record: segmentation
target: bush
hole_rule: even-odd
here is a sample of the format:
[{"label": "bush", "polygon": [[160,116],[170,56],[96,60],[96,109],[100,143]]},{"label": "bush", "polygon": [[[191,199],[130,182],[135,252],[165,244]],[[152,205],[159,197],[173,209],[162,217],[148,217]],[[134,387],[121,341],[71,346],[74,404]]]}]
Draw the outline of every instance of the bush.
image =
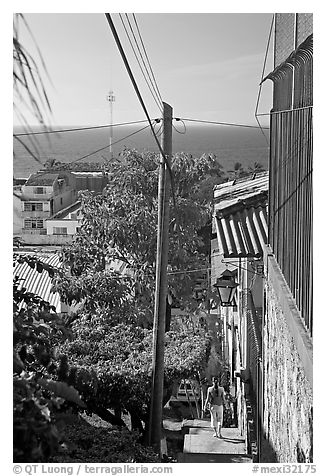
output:
[{"label": "bush", "polygon": [[142,446],[140,442],[140,435],[127,429],[118,429],[95,427],[80,419],[78,422],[66,426],[63,433],[65,438],[61,441],[61,447],[59,452],[52,458],[50,462],[61,463],[145,463],[158,462],[160,457],[149,447]]}]

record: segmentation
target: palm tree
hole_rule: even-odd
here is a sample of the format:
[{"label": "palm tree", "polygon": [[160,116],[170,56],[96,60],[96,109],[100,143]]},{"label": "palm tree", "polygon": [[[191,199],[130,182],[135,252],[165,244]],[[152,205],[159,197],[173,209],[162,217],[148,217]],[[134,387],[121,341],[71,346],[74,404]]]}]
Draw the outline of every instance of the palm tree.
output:
[{"label": "palm tree", "polygon": [[265,171],[265,170],[264,166],[260,163],[256,161],[255,161],[253,166],[251,166],[250,165],[249,170],[251,173],[255,173]]},{"label": "palm tree", "polygon": [[244,176],[248,174],[248,171],[245,170],[240,162],[235,162],[233,170],[228,170],[228,174],[232,174],[232,178],[236,179]]},{"label": "palm tree", "polygon": [[[46,122],[50,123],[49,118],[52,112],[50,104],[44,84],[44,79],[45,74],[49,78],[43,58],[30,29],[23,14],[18,13],[14,14],[13,35],[13,73],[14,113],[26,132],[31,132],[31,129],[21,109],[22,107],[29,111],[36,118],[38,123],[48,130]],[[34,59],[21,42],[19,34],[21,26],[25,27],[32,38],[35,44],[38,54],[38,58]],[[14,138],[18,141],[37,162],[41,163],[38,152],[37,142],[33,136],[29,135],[29,145],[18,136],[14,134]]]}]

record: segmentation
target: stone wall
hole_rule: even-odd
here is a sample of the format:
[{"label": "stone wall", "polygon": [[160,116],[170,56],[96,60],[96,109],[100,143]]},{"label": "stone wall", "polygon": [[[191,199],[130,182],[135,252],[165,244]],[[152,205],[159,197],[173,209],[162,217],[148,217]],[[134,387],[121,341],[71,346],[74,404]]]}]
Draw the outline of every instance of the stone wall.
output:
[{"label": "stone wall", "polygon": [[[312,375],[307,375],[307,366],[302,358],[302,353],[297,343],[297,339],[288,320],[293,318],[282,304],[282,291],[275,289],[275,278],[280,279],[280,276],[273,275],[274,281],[267,278],[266,289],[266,308],[265,313],[263,357],[265,379],[264,384],[264,426],[266,441],[274,453],[278,462],[312,462],[312,410],[313,406],[312,385]],[[269,457],[264,451],[261,457],[261,461],[270,462]]]}]

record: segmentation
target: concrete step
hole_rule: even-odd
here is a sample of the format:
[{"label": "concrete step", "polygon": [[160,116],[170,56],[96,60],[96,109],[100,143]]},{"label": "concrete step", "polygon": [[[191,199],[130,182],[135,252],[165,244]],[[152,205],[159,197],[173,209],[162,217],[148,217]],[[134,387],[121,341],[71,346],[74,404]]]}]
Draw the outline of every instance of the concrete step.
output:
[{"label": "concrete step", "polygon": [[189,433],[190,428],[206,428],[210,429],[210,420],[208,419],[187,419],[189,420],[184,420],[182,424],[182,433],[185,434]]},{"label": "concrete step", "polygon": [[183,423],[183,427],[185,435],[184,438],[184,453],[221,453],[246,454],[246,449],[244,437],[240,435],[238,428],[222,428],[222,438],[217,438],[213,436],[214,432],[210,426],[210,422],[207,418],[202,420],[188,420]]},{"label": "concrete step", "polygon": [[249,455],[229,454],[224,454],[202,453],[179,453],[177,456],[177,462],[180,463],[252,463],[252,459]]},{"label": "concrete step", "polygon": [[213,432],[203,431],[199,434],[191,434],[185,435],[184,440],[184,446],[183,453],[210,453],[219,454],[217,453],[226,454],[246,454],[246,448],[244,440],[241,438],[231,438],[226,436],[226,435],[221,438],[217,438],[213,436]]}]

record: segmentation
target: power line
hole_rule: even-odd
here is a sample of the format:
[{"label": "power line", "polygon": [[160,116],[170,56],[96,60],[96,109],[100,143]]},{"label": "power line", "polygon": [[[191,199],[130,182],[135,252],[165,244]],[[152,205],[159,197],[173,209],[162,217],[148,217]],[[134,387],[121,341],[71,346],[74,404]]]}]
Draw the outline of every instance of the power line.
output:
[{"label": "power line", "polygon": [[[124,28],[126,34],[136,59],[140,69],[149,89],[157,105],[162,112],[162,107],[160,103],[158,101],[154,93],[153,92],[141,65],[134,47],[132,43],[131,39],[121,14],[119,14],[120,19]],[[133,31],[130,25],[130,23],[128,17],[127,18],[130,27],[133,34],[134,35]],[[136,45],[138,46],[138,44],[136,41]]]},{"label": "power line", "polygon": [[[160,125],[157,131],[155,132],[158,137],[160,137],[162,135],[163,131],[163,124],[160,124]],[[154,131],[155,129],[155,123],[154,125]]]},{"label": "power line", "polygon": [[14,136],[14,137],[26,150],[34,159],[35,160],[39,163],[41,163],[40,159],[36,156],[26,144],[18,137]]},{"label": "power line", "polygon": [[[111,146],[124,140],[144,130],[150,127],[151,126],[147,125],[146,126],[139,130],[134,132],[115,142],[90,153],[82,157],[80,157],[70,162],[63,163],[65,164],[63,165],[68,165],[76,162],[86,158],[99,152],[106,149]],[[40,176],[44,175],[48,173],[48,170],[44,170],[37,174]],[[24,142],[21,144],[25,146]],[[21,141],[22,142],[21,140],[17,138],[17,140]],[[40,162],[41,163],[39,159],[38,162]]]},{"label": "power line", "polygon": [[[12,137],[32,136],[36,135],[60,133],[64,133],[82,131],[93,130],[111,127],[111,124],[106,124],[102,125],[94,126],[89,126],[74,128],[59,129],[39,131],[33,131],[18,133],[14,133]],[[174,120],[183,122],[185,120],[190,121],[221,125],[231,125],[245,127],[257,127],[253,126],[247,125],[222,122],[199,120],[188,119],[174,118]],[[112,124],[112,127],[119,127],[120,126],[139,124],[147,122],[146,118],[145,120],[141,120],[135,121],[118,123]],[[283,112],[290,112],[310,108],[313,106],[306,106],[308,107],[299,108],[291,110],[279,111],[273,111],[269,113],[258,115],[266,115],[277,114]],[[160,122],[161,118],[150,119],[153,121]]]},{"label": "power line", "polygon": [[307,180],[312,173],[313,171],[312,167],[301,180],[296,187],[284,200],[276,209],[273,214],[273,220],[275,221],[276,217],[275,219],[276,216],[279,212],[289,201],[297,192],[300,188],[303,183]]},{"label": "power line", "polygon": [[261,93],[262,85],[262,81],[264,77],[265,73],[265,69],[267,60],[267,54],[268,56],[270,42],[275,15],[273,13],[269,34],[264,60],[262,73],[257,100],[255,112],[255,117],[261,131],[268,145],[269,145],[268,139],[267,138],[264,133],[263,129],[258,118],[257,113],[259,105]]},{"label": "power line", "polygon": [[150,127],[151,126],[147,124],[146,126],[128,135],[123,138],[118,140],[99,149],[72,161],[72,162],[69,163],[74,163],[78,161],[86,158],[97,153],[110,147],[120,142],[121,142],[130,137]]},{"label": "power line", "polygon": [[[141,51],[133,29],[131,23],[129,19],[128,14],[125,14],[128,21],[129,26],[134,38],[135,43],[139,52],[141,59],[145,68],[149,79],[153,88],[154,93],[158,99],[159,103],[161,104],[163,110],[162,101],[163,103],[161,96],[160,98],[160,94],[156,92],[155,86],[151,78],[145,62]],[[143,46],[143,44],[140,33],[139,29],[137,28],[138,29],[138,33],[142,43]]]},{"label": "power line", "polygon": [[231,263],[233,262],[228,262],[223,259],[222,258],[221,263],[222,263],[226,265],[226,266],[230,265],[246,271],[252,273],[253,275],[257,275],[263,277],[261,278],[265,277],[263,273],[259,273],[255,271],[253,271],[248,268],[246,268],[237,264]]},{"label": "power line", "polygon": [[[237,123],[232,123],[213,121],[201,120],[197,119],[181,118],[173,118],[177,121],[186,121],[191,122],[202,123],[218,125],[223,125],[239,127],[250,128],[256,129],[260,129],[260,127],[252,125],[241,124]],[[263,127],[263,129],[269,129],[269,127]]]},{"label": "power line", "polygon": [[177,133],[181,134],[183,134],[181,135],[186,134],[187,130],[186,131],[186,126],[183,120],[179,119],[179,121],[181,121],[183,125],[184,129],[183,131],[179,131],[174,125],[173,127]]},{"label": "power line", "polygon": [[147,61],[151,71],[154,82],[156,86],[156,89],[160,98],[161,101],[163,102],[158,86],[156,81],[154,73],[152,68],[146,51],[145,46],[142,39],[139,29],[135,14],[132,14],[135,22],[138,33],[139,36],[144,50]]},{"label": "power line", "polygon": [[165,164],[169,172],[171,183],[171,188],[173,199],[174,204],[176,203],[174,190],[173,183],[173,176],[171,168],[169,163],[167,160],[161,145],[158,139],[155,134],[152,123],[143,100],[136,82],[127,59],[121,43],[116,30],[112,19],[110,13],[105,13],[106,18],[108,22],[117,45],[120,53],[124,62],[126,68],[130,79],[132,83],[137,96],[149,123],[156,142]]},{"label": "power line", "polygon": [[[132,125],[147,122],[146,120],[138,120],[140,121],[136,121],[120,123],[106,125],[92,126],[88,126],[76,128],[71,128],[54,130],[29,132],[14,134],[12,135],[15,137],[35,135],[44,134],[62,133],[89,130],[99,129],[104,128],[121,126],[128,125]],[[156,120],[160,120],[162,119],[158,119]]]},{"label": "power line", "polygon": [[175,271],[167,272],[168,275],[183,274],[193,273],[197,272],[201,272],[209,270],[211,270],[211,268],[209,267],[206,268],[194,269],[179,271]]}]

